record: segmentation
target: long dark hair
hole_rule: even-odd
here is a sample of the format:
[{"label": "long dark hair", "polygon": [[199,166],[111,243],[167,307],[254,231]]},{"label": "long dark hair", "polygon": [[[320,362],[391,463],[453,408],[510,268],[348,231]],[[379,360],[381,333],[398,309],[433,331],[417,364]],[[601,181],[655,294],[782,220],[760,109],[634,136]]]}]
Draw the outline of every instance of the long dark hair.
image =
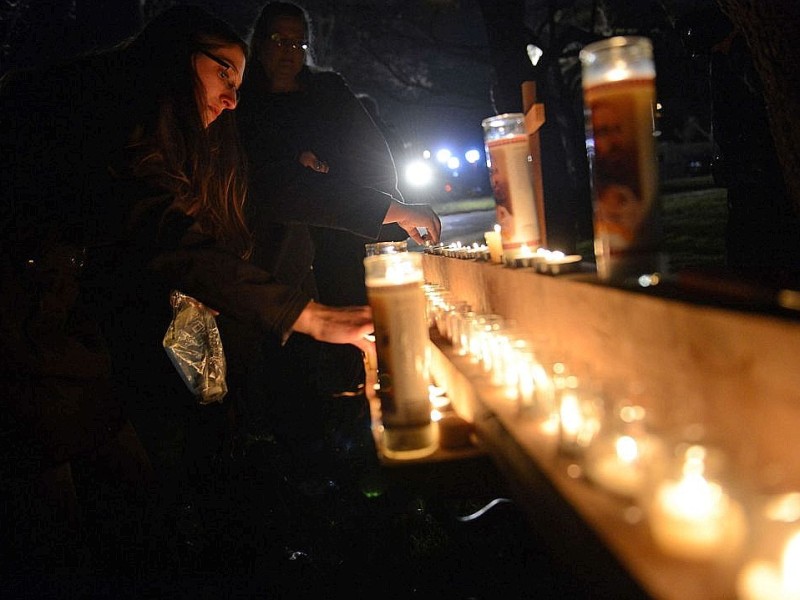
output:
[{"label": "long dark hair", "polygon": [[220,46],[237,45],[248,56],[248,46],[228,24],[197,6],[174,6],[156,16],[124,49],[125,59],[134,86],[131,93],[137,97],[140,108],[136,133],[131,143],[133,174],[169,191],[175,198],[175,208],[193,216],[205,233],[230,244],[243,255],[249,254],[250,240],[243,211],[246,194],[246,163],[241,149],[233,111],[224,111],[209,127],[205,128],[199,107],[204,103],[204,90],[194,68],[194,57],[201,50],[212,51]]}]

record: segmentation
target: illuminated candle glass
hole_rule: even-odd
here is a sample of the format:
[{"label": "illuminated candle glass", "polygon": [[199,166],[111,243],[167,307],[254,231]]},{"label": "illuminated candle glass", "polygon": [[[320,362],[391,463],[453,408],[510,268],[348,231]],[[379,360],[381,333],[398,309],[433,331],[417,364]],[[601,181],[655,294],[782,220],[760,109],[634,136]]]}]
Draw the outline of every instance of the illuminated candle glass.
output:
[{"label": "illuminated candle glass", "polygon": [[407,242],[403,241],[389,241],[385,242],[381,242],[365,244],[365,256],[372,256],[382,254],[394,254],[403,252],[407,252]]},{"label": "illuminated candle glass", "polygon": [[500,226],[503,250],[503,260],[507,263],[515,258],[523,244],[534,249],[542,244],[534,194],[528,137],[524,125],[524,115],[520,113],[506,113],[482,120],[488,168],[496,206],[497,222]]},{"label": "illuminated candle glass", "polygon": [[741,549],[747,529],[746,519],[743,508],[732,496],[715,471],[719,468],[706,447],[692,445],[680,453],[675,464],[675,470],[656,483],[648,503],[648,513],[651,532],[657,545],[667,554],[686,559],[703,561],[726,560]]},{"label": "illuminated candle glass", "polygon": [[433,300],[431,304],[432,309],[433,322],[439,335],[446,339],[448,335],[447,325],[448,313],[452,310],[454,299],[453,293],[446,291],[438,294]]},{"label": "illuminated candle glass", "polygon": [[424,283],[422,287],[426,300],[426,322],[428,323],[428,327],[435,327],[435,304],[437,303],[440,296],[447,291],[441,284]]},{"label": "illuminated candle glass", "polygon": [[641,406],[625,405],[611,412],[605,416],[602,428],[595,441],[586,452],[584,464],[587,477],[600,487],[614,494],[633,500],[639,500],[646,490],[647,483],[659,472],[663,472],[665,453],[662,442],[654,435],[648,432],[645,423],[646,410]]},{"label": "illuminated candle glass", "polygon": [[534,406],[524,412],[536,423],[540,432],[549,437],[556,438],[559,433],[558,394],[564,386],[568,376],[566,364],[562,359],[554,357],[550,351],[538,346],[534,350],[535,361],[531,366],[534,390]]},{"label": "illuminated candle glass", "polygon": [[378,254],[364,258],[367,295],[373,313],[378,369],[379,396],[383,428],[383,452],[391,458],[415,458],[432,453],[436,448],[435,429],[431,421],[428,324],[426,314],[426,301],[423,285],[422,253],[401,252],[392,254]]},{"label": "illuminated candle glass", "polygon": [[[470,334],[469,351],[470,361],[477,363],[482,363],[484,370],[488,372],[490,370],[491,358],[489,354],[490,342],[490,338],[493,334],[502,325],[503,319],[500,315],[494,314],[478,314],[472,323],[472,329]],[[488,360],[489,368],[485,367]]]},{"label": "illuminated candle glass", "polygon": [[570,456],[582,456],[587,447],[591,444],[601,425],[602,411],[601,400],[594,387],[575,375],[569,374],[564,379],[563,384],[556,392],[556,400],[558,409],[559,443],[559,450],[563,453]]},{"label": "illuminated candle glass", "polygon": [[651,42],[647,38],[617,36],[587,45],[580,52],[583,91],[586,110],[586,148],[591,167],[594,216],[594,247],[600,279],[616,281],[661,269],[661,230],[658,197],[658,174],[654,135],[655,95],[655,71]]},{"label": "illuminated candle glass", "polygon": [[475,311],[471,310],[456,314],[454,322],[455,324],[455,329],[453,333],[453,343],[456,353],[460,356],[468,356],[471,348],[471,338],[473,326],[473,322],[477,319],[478,315]]},{"label": "illuminated candle glass", "polygon": [[490,381],[492,385],[505,388],[506,395],[511,399],[517,399],[517,385],[519,365],[519,353],[527,344],[522,333],[518,329],[516,321],[508,318],[491,339],[491,364]]},{"label": "illuminated candle glass", "polygon": [[456,301],[453,305],[452,309],[447,316],[447,326],[448,340],[456,349],[460,342],[459,337],[459,322],[463,315],[471,311],[471,307],[469,303],[465,301]]},{"label": "illuminated candle glass", "polygon": [[535,370],[541,367],[531,346],[526,340],[515,340],[512,346],[512,354],[514,361],[513,368],[507,373],[506,380],[507,390],[515,386],[520,412],[526,415],[535,409]]}]

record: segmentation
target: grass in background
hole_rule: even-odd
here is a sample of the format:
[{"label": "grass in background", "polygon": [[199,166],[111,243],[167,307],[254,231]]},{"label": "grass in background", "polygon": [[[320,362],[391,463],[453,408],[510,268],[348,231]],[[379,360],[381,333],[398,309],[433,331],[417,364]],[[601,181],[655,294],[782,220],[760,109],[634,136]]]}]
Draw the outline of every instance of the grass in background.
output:
[{"label": "grass in background", "polygon": [[669,258],[670,270],[676,271],[689,267],[723,267],[725,263],[725,230],[727,219],[727,193],[725,189],[717,188],[702,189],[662,194],[664,235],[664,248]]},{"label": "grass in background", "polygon": [[474,212],[494,209],[495,205],[493,197],[489,196],[484,196],[473,198],[436,202],[432,205],[440,216],[463,213]]}]

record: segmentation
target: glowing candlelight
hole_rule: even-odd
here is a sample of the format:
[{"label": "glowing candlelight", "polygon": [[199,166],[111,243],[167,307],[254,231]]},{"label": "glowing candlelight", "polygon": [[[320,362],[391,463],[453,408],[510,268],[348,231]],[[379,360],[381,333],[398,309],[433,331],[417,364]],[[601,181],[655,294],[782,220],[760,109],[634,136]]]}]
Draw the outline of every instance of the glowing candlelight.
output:
[{"label": "glowing candlelight", "polygon": [[558,409],[560,440],[560,449],[567,454],[581,454],[586,447],[590,444],[600,428],[600,422],[594,396],[587,388],[578,386],[578,378],[570,375],[565,380],[563,389],[559,393]]},{"label": "glowing candlelight", "polygon": [[739,578],[737,586],[739,598],[743,600],[800,600],[800,531],[797,531],[789,540],[784,548],[780,565],[764,560],[753,561],[746,566]]},{"label": "glowing candlelight", "polygon": [[630,498],[637,498],[643,491],[647,479],[648,469],[658,465],[654,464],[658,458],[658,442],[650,436],[619,435],[612,438],[609,444],[598,442],[594,448],[589,451],[586,461],[586,471],[589,478],[599,486],[615,494]]},{"label": "glowing candlelight", "polygon": [[679,479],[666,479],[657,488],[652,502],[651,529],[655,540],[665,552],[685,558],[697,560],[709,560],[739,549],[746,527],[742,508],[728,494],[718,482],[708,479],[706,471],[706,449],[700,446],[692,446],[686,452]]},{"label": "glowing candlelight", "polygon": [[378,370],[378,395],[380,400],[383,429],[382,445],[385,455],[395,458],[416,458],[436,451],[435,430],[430,421],[430,400],[428,386],[430,381],[429,334],[428,304],[423,286],[422,255],[415,253],[402,252],[394,254],[379,254],[364,258],[367,297],[373,312]]},{"label": "glowing candlelight", "polygon": [[484,232],[484,237],[489,250],[491,262],[496,263],[502,263],[502,253],[503,255],[502,245],[501,230],[500,225],[495,224],[493,231]]},{"label": "glowing candlelight", "polygon": [[579,255],[566,255],[561,251],[551,251],[546,254],[543,260],[537,263],[539,272],[555,275],[572,272],[579,270],[582,257]]}]

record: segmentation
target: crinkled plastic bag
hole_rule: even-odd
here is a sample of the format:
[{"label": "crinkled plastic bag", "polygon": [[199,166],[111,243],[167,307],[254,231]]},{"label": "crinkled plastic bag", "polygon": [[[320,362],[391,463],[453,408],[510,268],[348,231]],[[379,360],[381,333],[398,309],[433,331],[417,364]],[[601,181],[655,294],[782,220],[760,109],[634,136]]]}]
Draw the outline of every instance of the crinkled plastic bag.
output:
[{"label": "crinkled plastic bag", "polygon": [[173,308],[173,317],[163,340],[163,345],[173,364],[191,392],[198,397],[198,401],[202,404],[221,402],[227,392],[226,375],[226,362],[219,332],[214,315],[208,308],[198,301],[174,289],[171,294],[170,300]]}]

